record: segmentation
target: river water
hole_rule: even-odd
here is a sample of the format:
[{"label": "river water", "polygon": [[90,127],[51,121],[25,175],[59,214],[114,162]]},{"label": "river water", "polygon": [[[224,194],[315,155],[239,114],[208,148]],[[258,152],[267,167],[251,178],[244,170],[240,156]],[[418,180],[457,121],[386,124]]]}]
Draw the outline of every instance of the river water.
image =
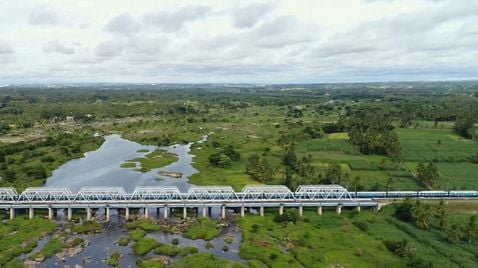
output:
[{"label": "river water", "polygon": [[[82,186],[123,186],[127,192],[132,192],[136,186],[147,186],[160,185],[177,186],[183,193],[189,188],[188,177],[198,172],[192,165],[194,156],[189,152],[193,143],[159,147],[155,146],[146,146],[124,139],[119,135],[110,135],[105,137],[105,141],[99,149],[85,154],[83,158],[72,160],[59,167],[46,182],[46,187],[67,187],[76,193]],[[112,210],[112,223],[106,227],[103,233],[85,236],[91,243],[80,253],[73,257],[67,257],[64,262],[54,256],[37,265],[37,267],[61,267],[65,266],[74,267],[78,265],[82,267],[108,267],[104,262],[113,251],[119,251],[124,255],[120,262],[121,267],[135,267],[136,257],[132,254],[131,245],[122,248],[114,243],[121,237],[129,235],[124,227],[124,222],[116,210]],[[220,236],[211,241],[215,247],[211,249],[204,248],[207,241],[186,239],[179,234],[169,234],[161,232],[154,232],[147,235],[163,243],[171,243],[172,238],[178,238],[181,247],[194,245],[198,246],[200,252],[211,252],[217,256],[235,261],[243,261],[238,255],[241,234],[236,229],[234,225],[223,230]],[[145,156],[146,152],[138,152],[141,148],[151,151],[160,148],[179,155],[178,161],[164,167],[144,173],[125,168],[119,166],[127,160]],[[182,172],[182,178],[173,178],[158,175],[159,171]],[[225,246],[224,238],[227,234],[235,237],[234,242],[229,245],[229,251],[225,252],[221,249]],[[47,235],[38,245],[42,245],[52,237]],[[204,136],[197,143],[205,142],[209,134]],[[220,211],[212,211],[212,217],[216,216]],[[62,211],[58,211],[58,217],[64,216]],[[83,261],[91,257],[91,262],[87,263]]]}]

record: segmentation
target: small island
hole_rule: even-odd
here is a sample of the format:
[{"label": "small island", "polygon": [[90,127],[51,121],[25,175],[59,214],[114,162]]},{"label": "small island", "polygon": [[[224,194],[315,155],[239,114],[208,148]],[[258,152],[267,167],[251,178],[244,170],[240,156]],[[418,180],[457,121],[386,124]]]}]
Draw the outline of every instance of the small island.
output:
[{"label": "small island", "polygon": [[158,149],[145,155],[144,157],[128,160],[121,164],[121,168],[133,168],[134,171],[143,172],[148,172],[154,169],[163,167],[175,162],[179,159],[177,155],[173,153],[167,151],[163,149]]}]

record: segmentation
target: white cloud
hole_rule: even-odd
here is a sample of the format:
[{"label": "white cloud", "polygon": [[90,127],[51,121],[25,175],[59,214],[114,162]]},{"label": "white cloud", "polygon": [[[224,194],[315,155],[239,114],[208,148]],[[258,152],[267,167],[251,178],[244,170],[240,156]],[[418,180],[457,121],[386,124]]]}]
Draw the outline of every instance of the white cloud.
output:
[{"label": "white cloud", "polygon": [[[33,81],[56,80],[60,81],[163,82],[307,82],[368,80],[478,78],[478,2],[473,0],[320,0],[262,0],[258,1],[174,0],[100,0],[17,0],[1,7],[0,15],[0,61],[9,65],[0,72],[0,79],[21,82],[25,79]],[[60,57],[51,57],[54,52]]]},{"label": "white cloud", "polygon": [[30,25],[56,25],[60,24],[60,18],[58,14],[54,11],[50,9],[43,7],[36,7],[31,10],[29,17],[29,21]]},{"label": "white cloud", "polygon": [[105,31],[113,33],[128,34],[132,34],[138,32],[140,29],[140,25],[131,14],[125,13],[111,19],[104,28]]},{"label": "white cloud", "polygon": [[74,54],[75,52],[75,47],[72,45],[61,42],[57,40],[53,41],[52,41],[45,44],[43,48],[43,51],[47,53],[51,53],[70,54]]}]

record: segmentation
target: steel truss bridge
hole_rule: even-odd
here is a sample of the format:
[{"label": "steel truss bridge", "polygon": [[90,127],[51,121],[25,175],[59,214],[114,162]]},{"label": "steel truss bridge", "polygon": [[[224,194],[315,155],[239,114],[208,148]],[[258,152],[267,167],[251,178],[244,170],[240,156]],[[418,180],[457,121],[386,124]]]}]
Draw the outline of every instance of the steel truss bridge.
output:
[{"label": "steel truss bridge", "polygon": [[0,188],[0,208],[10,209],[10,218],[14,217],[15,209],[29,209],[32,218],[34,208],[47,208],[49,212],[49,218],[53,217],[53,209],[68,209],[68,218],[71,219],[71,210],[81,208],[87,209],[87,218],[91,218],[91,209],[106,208],[106,214],[109,219],[109,208],[125,209],[127,219],[131,208],[143,208],[147,218],[148,208],[162,208],[166,219],[170,208],[183,208],[185,218],[187,208],[203,208],[203,217],[207,208],[220,207],[224,218],[226,208],[240,209],[241,215],[244,216],[244,207],[259,208],[260,214],[263,215],[264,207],[279,207],[279,213],[283,212],[284,207],[298,207],[301,215],[303,207],[317,207],[318,214],[322,212],[322,207],[336,207],[338,214],[343,206],[348,207],[373,207],[380,209],[381,203],[380,199],[413,197],[436,198],[478,198],[478,191],[457,191],[453,192],[431,191],[414,192],[410,191],[378,192],[348,192],[346,188],[339,185],[300,185],[295,192],[282,185],[256,185],[244,187],[242,191],[236,193],[231,186],[191,186],[187,192],[180,192],[176,186],[145,186],[137,187],[132,193],[128,193],[121,187],[83,187],[75,194],[68,188],[56,188],[38,187],[28,188],[19,194],[14,188]]}]

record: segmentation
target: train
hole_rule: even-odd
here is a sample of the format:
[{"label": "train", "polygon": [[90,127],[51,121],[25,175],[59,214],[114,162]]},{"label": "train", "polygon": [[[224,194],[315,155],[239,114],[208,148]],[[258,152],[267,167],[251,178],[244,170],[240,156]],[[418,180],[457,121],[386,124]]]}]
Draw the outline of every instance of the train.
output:
[{"label": "train", "polygon": [[470,198],[474,198],[478,197],[478,191],[387,191],[389,192],[384,191],[380,191],[366,192],[362,191],[360,192],[349,192],[352,198],[408,198],[406,197],[413,198],[465,198],[469,197]]}]

